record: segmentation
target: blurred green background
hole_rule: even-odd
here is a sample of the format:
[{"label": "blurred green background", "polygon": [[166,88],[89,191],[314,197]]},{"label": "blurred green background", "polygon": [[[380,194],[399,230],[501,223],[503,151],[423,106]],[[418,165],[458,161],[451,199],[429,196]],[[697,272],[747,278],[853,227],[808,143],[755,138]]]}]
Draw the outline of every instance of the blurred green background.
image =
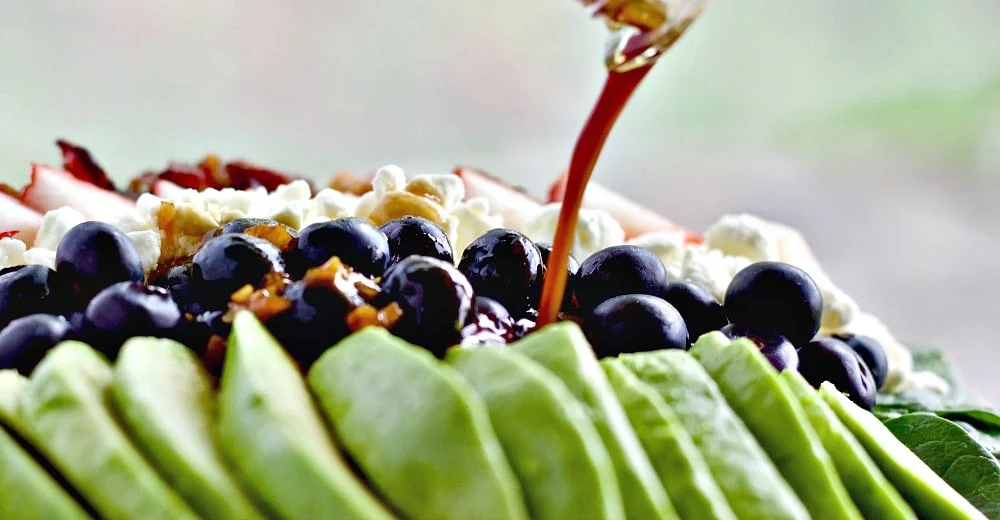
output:
[{"label": "blurred green background", "polygon": [[[655,69],[623,115],[595,175],[603,182],[694,228],[703,228],[724,212],[751,211],[801,227],[836,280],[867,309],[873,311],[909,342],[947,347],[979,389],[1000,403],[1000,389],[990,379],[1000,355],[996,335],[1000,242],[1000,3],[995,0],[903,0],[818,2],[714,0],[692,30]],[[321,177],[344,167],[366,170],[391,162],[415,172],[442,171],[457,163],[477,165],[539,192],[565,164],[578,129],[601,85],[604,29],[571,0],[375,2],[245,0],[240,2],[91,0],[87,2],[0,0],[0,178],[17,185],[25,181],[30,161],[58,161],[53,139],[62,136],[89,147],[106,167],[121,178],[172,159],[193,160],[210,151]]]}]

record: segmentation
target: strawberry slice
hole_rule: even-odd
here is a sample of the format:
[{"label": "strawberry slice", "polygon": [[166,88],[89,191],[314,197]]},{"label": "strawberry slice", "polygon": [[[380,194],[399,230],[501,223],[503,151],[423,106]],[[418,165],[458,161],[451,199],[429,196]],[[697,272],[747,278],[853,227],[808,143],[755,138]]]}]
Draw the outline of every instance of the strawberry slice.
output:
[{"label": "strawberry slice", "polygon": [[102,189],[90,183],[78,179],[64,170],[40,164],[32,164],[31,183],[23,190],[22,199],[24,204],[40,212],[45,212],[65,206],[69,206],[81,212],[86,218],[94,220],[111,220],[135,213],[135,203],[114,192]]},{"label": "strawberry slice", "polygon": [[60,149],[63,157],[63,165],[64,169],[78,179],[89,183],[106,190],[115,191],[115,186],[101,166],[95,161],[87,149],[61,139],[55,142]]},{"label": "strawberry slice", "polygon": [[0,232],[0,239],[7,238],[12,238],[19,234],[21,232],[18,230],[8,230],[10,231],[6,231]]},{"label": "strawberry slice", "polygon": [[33,242],[36,233],[41,223],[42,215],[21,203],[18,199],[9,195],[5,192],[0,192],[0,229],[5,230],[0,237],[15,237],[29,244]]},{"label": "strawberry slice", "polygon": [[155,181],[152,186],[150,192],[158,197],[162,199],[170,200],[178,198],[185,190],[185,188],[177,184],[167,180],[160,179]]},{"label": "strawberry slice", "polygon": [[[672,232],[681,231],[686,234],[688,243],[701,243],[702,237],[688,230],[682,226],[633,201],[622,195],[591,181],[587,186],[584,196],[583,208],[604,210],[622,225],[626,233],[626,238],[632,238],[650,232]],[[548,195],[548,202],[561,202],[565,192],[568,172],[563,172],[550,187]]]},{"label": "strawberry slice", "polygon": [[511,186],[496,177],[476,169],[459,166],[452,171],[463,180],[466,192],[466,198],[479,197],[484,197],[489,203],[491,213],[501,215],[504,219],[504,226],[512,228],[519,228],[539,211],[542,204],[526,193],[523,189]]}]

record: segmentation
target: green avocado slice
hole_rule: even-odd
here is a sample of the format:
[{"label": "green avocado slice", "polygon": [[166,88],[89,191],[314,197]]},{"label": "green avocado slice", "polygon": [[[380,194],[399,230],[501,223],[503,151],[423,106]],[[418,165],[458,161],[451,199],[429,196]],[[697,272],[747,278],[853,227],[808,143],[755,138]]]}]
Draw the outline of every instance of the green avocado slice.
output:
[{"label": "green avocado slice", "polygon": [[218,406],[218,435],[223,454],[243,483],[275,516],[291,520],[327,518],[348,519],[389,519],[391,515],[354,475],[327,433],[323,421],[295,364],[252,313],[244,311],[235,316],[226,354]]},{"label": "green avocado slice", "polygon": [[831,459],[798,402],[778,376],[777,372],[751,341],[744,339],[732,341],[719,332],[702,335],[690,351],[716,382],[725,398],[755,436],[815,519],[862,519],[861,515],[839,477]]},{"label": "green avocado slice", "polygon": [[20,417],[31,441],[103,517],[110,520],[155,519],[173,520],[198,518],[145,461],[116,423],[107,405],[108,394],[112,378],[112,369],[103,357],[86,344],[69,340],[56,346],[36,368],[21,398]]},{"label": "green avocado slice", "polygon": [[150,338],[133,338],[125,343],[119,354],[115,368],[111,394],[124,425],[137,445],[171,485],[204,517],[214,519],[251,520],[263,518],[230,475],[216,446],[215,415],[215,397],[207,374],[194,354],[182,344],[170,340]]},{"label": "green avocado slice", "polygon": [[526,356],[506,348],[479,348],[475,349],[451,349],[446,359],[470,384],[485,403],[498,438],[521,483],[531,517],[537,519],[624,519],[624,508],[609,454],[583,408],[559,379]]},{"label": "green avocado slice", "polygon": [[942,519],[979,519],[986,517],[950,486],[905,445],[896,438],[874,415],[856,405],[828,381],[820,386],[819,393],[843,423],[853,434],[900,493],[921,518]]},{"label": "green avocado slice", "polygon": [[572,322],[560,322],[531,334],[507,347],[529,356],[560,378],[587,411],[612,459],[624,501],[627,515],[630,519],[655,519],[678,518],[668,496],[627,417],[580,328]]},{"label": "green avocado slice", "polygon": [[0,496],[0,518],[16,518],[20,520],[51,520],[55,519],[82,520],[89,518],[87,514],[29,454],[19,446],[16,440],[4,429],[0,427],[0,488],[3,492]]},{"label": "green avocado slice", "polygon": [[[73,519],[87,519],[88,515],[35,458],[18,441],[13,435],[24,436],[24,430],[17,416],[20,397],[29,380],[13,370],[0,370],[0,491],[0,518],[17,518],[26,520]],[[7,427],[13,432],[8,434]]]},{"label": "green avocado slice", "polygon": [[490,424],[487,408],[473,390],[452,367],[442,364],[426,350],[409,344],[379,327],[369,327],[353,334],[325,352],[308,372],[308,383],[336,436],[372,484],[391,505],[407,518],[436,520],[463,519],[527,519],[528,515],[517,479]]},{"label": "green avocado slice", "polygon": [[642,381],[653,388],[676,413],[683,427],[691,436],[732,509],[741,518],[791,519],[806,520],[810,518],[808,512],[750,432],[729,405],[712,379],[689,353],[681,350],[665,350],[618,356],[624,365]]},{"label": "green avocado slice", "polygon": [[617,358],[605,358],[601,362],[603,368],[641,442],[679,514],[682,518],[715,519],[733,519],[737,518],[714,479],[704,459],[674,411],[654,389],[640,380]]},{"label": "green avocado slice", "polygon": [[799,401],[809,420],[827,451],[831,455],[833,462],[852,498],[865,518],[875,518],[889,520],[915,520],[917,517],[902,497],[881,472],[864,449],[841,422],[815,389],[797,372],[785,369],[780,376]]}]

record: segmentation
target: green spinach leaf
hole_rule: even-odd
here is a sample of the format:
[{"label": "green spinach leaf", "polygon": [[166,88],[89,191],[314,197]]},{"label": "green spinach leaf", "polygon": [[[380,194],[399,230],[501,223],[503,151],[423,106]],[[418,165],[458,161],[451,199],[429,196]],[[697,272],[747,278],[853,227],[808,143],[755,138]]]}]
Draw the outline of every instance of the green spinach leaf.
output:
[{"label": "green spinach leaf", "polygon": [[956,423],[934,414],[919,412],[900,416],[885,422],[886,427],[957,491],[965,497],[989,518],[1000,519],[1000,464],[995,457]]}]

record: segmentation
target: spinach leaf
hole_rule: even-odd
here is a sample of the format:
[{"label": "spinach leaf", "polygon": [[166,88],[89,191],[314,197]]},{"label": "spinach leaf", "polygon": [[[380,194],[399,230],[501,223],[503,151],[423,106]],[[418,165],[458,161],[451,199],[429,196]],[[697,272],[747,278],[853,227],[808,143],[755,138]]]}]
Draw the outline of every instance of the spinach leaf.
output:
[{"label": "spinach leaf", "polygon": [[885,422],[886,427],[950,485],[966,498],[989,518],[1000,519],[1000,464],[997,459],[967,433],[962,427],[951,421],[930,413],[912,413],[894,418]]},{"label": "spinach leaf", "polygon": [[886,414],[891,414],[893,410],[908,411],[925,411],[958,408],[976,408],[989,406],[984,400],[971,391],[960,381],[957,373],[941,351],[937,350],[922,350],[912,352],[914,370],[928,371],[937,375],[949,383],[950,391],[944,395],[924,390],[909,390],[893,394],[878,394],[877,404]]}]

